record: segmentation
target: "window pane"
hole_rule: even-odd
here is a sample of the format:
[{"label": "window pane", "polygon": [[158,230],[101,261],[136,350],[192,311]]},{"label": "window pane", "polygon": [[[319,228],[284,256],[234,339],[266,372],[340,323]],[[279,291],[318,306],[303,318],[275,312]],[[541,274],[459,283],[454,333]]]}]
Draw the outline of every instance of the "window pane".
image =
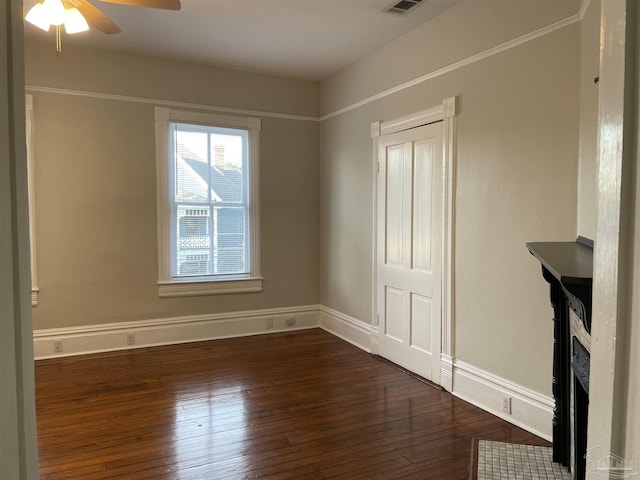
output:
[{"label": "window pane", "polygon": [[175,194],[175,200],[179,202],[209,202],[208,192],[209,178],[208,145],[208,135],[206,131],[186,131],[177,125],[174,138],[175,172],[176,185]]},{"label": "window pane", "polygon": [[212,154],[211,180],[213,201],[228,203],[243,203],[243,159],[244,155],[243,150],[243,137],[239,135],[231,135],[215,133],[210,135]]},{"label": "window pane", "polygon": [[210,208],[206,206],[179,206],[177,210],[176,271],[178,275],[206,275],[212,273],[210,257],[211,251],[211,227]]},{"label": "window pane", "polygon": [[216,243],[215,273],[247,273],[247,267],[245,263],[246,253],[246,243],[245,230],[246,212],[244,207],[221,207],[215,209],[215,245]]}]

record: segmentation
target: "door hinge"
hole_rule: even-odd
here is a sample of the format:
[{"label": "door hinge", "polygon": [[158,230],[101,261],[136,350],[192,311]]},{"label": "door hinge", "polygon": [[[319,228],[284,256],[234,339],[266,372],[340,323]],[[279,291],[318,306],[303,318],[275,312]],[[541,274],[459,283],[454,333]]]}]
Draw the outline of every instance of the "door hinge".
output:
[{"label": "door hinge", "polygon": [[380,171],[380,163],[378,160],[377,165],[377,172],[379,175]]}]

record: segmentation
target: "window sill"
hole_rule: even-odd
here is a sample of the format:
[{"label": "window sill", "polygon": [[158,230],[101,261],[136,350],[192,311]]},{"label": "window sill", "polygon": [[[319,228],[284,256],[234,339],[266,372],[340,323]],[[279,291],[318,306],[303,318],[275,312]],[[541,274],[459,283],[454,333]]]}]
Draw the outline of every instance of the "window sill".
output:
[{"label": "window sill", "polygon": [[229,280],[196,281],[164,282],[158,282],[159,293],[159,297],[173,297],[196,296],[225,294],[244,293],[253,293],[262,292],[263,277],[253,277],[252,278]]}]

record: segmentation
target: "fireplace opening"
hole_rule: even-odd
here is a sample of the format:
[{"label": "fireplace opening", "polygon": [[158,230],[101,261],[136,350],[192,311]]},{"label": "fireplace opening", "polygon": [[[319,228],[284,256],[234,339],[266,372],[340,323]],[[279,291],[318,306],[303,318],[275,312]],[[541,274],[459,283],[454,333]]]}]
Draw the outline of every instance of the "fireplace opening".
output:
[{"label": "fireplace opening", "polygon": [[573,396],[572,401],[573,405],[573,456],[574,476],[575,480],[584,480],[586,476],[587,430],[588,420],[589,390],[590,358],[590,354],[582,343],[574,335],[573,340],[573,354],[572,359],[573,381]]}]

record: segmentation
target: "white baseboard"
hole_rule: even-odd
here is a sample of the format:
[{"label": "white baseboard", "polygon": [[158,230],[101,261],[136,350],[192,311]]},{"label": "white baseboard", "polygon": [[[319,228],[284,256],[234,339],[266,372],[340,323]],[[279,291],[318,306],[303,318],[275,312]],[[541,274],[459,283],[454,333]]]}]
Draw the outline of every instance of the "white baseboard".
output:
[{"label": "white baseboard", "polygon": [[[36,330],[33,335],[35,360],[162,345],[174,344],[279,332],[320,327],[370,353],[377,353],[377,328],[331,309],[317,305],[310,305],[299,307],[293,307],[167,318],[93,325],[89,326]],[[130,334],[135,334],[135,345],[126,344]],[[286,321],[294,317],[296,324],[289,327]],[[62,347],[62,351],[55,351],[56,342]]]},{"label": "white baseboard", "polygon": [[[245,336],[319,327],[319,307],[315,305],[307,306],[257,310],[216,314],[189,316],[94,325],[90,326],[34,330],[34,350],[35,360],[118,350]],[[131,345],[127,344],[127,339],[132,333],[135,337],[135,344]],[[287,319],[295,319],[295,325],[287,325]],[[55,351],[56,342],[61,347],[61,351]]]},{"label": "white baseboard", "polygon": [[332,309],[323,306],[319,306],[320,314],[320,327],[330,333],[356,346],[369,353],[378,354],[377,342],[378,328],[362,321]]},{"label": "white baseboard", "polygon": [[[453,394],[466,401],[507,421],[547,440],[552,442],[553,399],[545,396],[478,368],[461,361],[453,360]],[[502,403],[504,395],[511,398],[511,415],[502,411]]]}]

